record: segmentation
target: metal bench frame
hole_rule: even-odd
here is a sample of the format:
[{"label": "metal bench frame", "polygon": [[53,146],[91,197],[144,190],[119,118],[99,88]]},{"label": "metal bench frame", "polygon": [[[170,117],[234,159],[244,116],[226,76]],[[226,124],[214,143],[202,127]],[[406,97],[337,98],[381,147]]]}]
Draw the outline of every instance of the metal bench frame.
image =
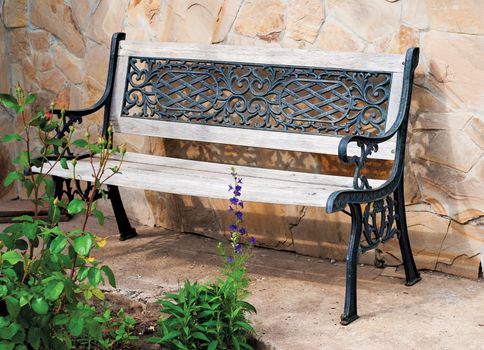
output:
[{"label": "metal bench frame", "polygon": [[[359,252],[375,248],[379,243],[387,241],[394,236],[398,236],[406,278],[406,285],[411,286],[421,279],[416,267],[411,250],[406,223],[403,176],[406,136],[414,71],[418,63],[419,48],[412,48],[407,51],[404,64],[401,96],[396,119],[388,130],[377,130],[377,135],[367,135],[362,131],[354,131],[355,134],[342,137],[338,148],[338,157],[342,162],[354,164],[353,189],[337,191],[331,194],[326,204],[327,213],[342,211],[351,216],[351,232],[346,261],[346,288],[344,312],[341,317],[341,324],[346,325],[358,318],[357,311],[357,258]],[[112,113],[111,109],[117,66],[120,42],[125,39],[125,33],[115,33],[112,40],[107,81],[104,93],[97,103],[89,109],[64,111],[67,122],[59,134],[61,136],[67,133],[71,125],[82,122],[82,118],[104,108],[104,119],[102,133],[106,136]],[[395,159],[390,177],[383,186],[376,189],[371,188],[365,176],[361,173],[369,156],[377,152],[380,144],[396,137]],[[118,187],[110,185],[108,189],[108,195],[111,201],[122,240],[136,236],[136,230],[131,226],[122,203]],[[83,192],[78,180],[66,179],[55,177],[55,197],[61,197],[64,193],[70,198],[77,192]],[[187,113],[193,113],[195,106],[184,110],[174,103],[177,116],[183,119]],[[348,156],[348,148],[352,142],[362,151],[359,156]],[[251,124],[248,119],[245,124],[237,127],[264,129],[272,125]],[[207,95],[202,98],[206,106],[214,95]],[[301,125],[297,123],[293,125],[284,125],[286,129],[297,128]],[[342,131],[335,129],[322,131],[336,133]],[[195,120],[195,122],[210,123],[206,120]],[[126,85],[132,84],[128,78]],[[126,98],[123,106],[127,108]],[[221,123],[231,123],[226,120]],[[250,112],[244,110],[245,115]]]}]

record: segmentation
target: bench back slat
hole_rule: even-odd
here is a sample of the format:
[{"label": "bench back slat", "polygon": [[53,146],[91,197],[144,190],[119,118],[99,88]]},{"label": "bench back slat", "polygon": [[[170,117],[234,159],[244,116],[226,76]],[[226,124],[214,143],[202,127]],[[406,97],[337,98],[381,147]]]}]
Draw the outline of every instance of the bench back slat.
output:
[{"label": "bench back slat", "polygon": [[[218,45],[200,45],[173,43],[154,44],[122,41],[120,47],[113,93],[110,118],[116,132],[159,137],[329,154],[336,154],[340,137],[349,134],[380,135],[392,125],[397,115],[402,87],[403,55],[373,55],[357,53],[334,53],[275,48],[246,48]],[[383,159],[394,159],[395,140],[381,144],[380,150],[373,157]]]}]

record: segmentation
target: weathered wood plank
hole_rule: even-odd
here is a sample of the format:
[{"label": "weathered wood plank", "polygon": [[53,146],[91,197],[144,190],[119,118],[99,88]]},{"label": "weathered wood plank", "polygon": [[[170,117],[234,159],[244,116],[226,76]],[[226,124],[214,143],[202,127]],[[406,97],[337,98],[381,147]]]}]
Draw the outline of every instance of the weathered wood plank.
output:
[{"label": "weathered wood plank", "polygon": [[353,70],[388,72],[403,72],[404,55],[342,52],[328,52],[317,50],[308,50],[273,47],[249,47],[226,45],[209,45],[167,42],[163,43],[144,42],[122,41],[120,47],[119,55],[127,56],[152,57],[220,61],[274,65],[283,65]]},{"label": "weathered wood plank", "polygon": [[[122,173],[113,175],[106,183],[113,185],[171,193],[224,199],[229,196],[228,187],[232,180],[230,173],[230,165],[225,164],[211,163],[135,154],[128,154],[122,167]],[[302,205],[325,207],[328,196],[333,192],[340,189],[350,189],[352,179],[343,177],[292,172],[237,166],[237,171],[244,179],[243,200],[268,203]],[[80,180],[92,181],[92,167],[87,159],[78,161],[76,168],[76,175]],[[58,165],[51,171],[52,175],[64,177],[72,177],[72,170],[66,170]],[[373,185],[382,184],[383,180],[374,180]],[[142,160],[146,160],[150,163],[138,163]],[[40,171],[35,167],[33,171]],[[117,162],[113,160],[113,165]]]},{"label": "weathered wood plank", "polygon": [[[297,151],[337,155],[339,142],[341,138],[337,136],[314,135],[236,128],[208,125],[194,124],[125,117],[121,117],[113,112],[110,117],[115,132],[122,133],[187,140],[257,147],[273,149]],[[379,150],[369,158],[377,159],[394,160],[395,141],[389,141],[379,145]],[[349,149],[349,155],[357,155],[360,151],[358,147],[352,143]]]}]

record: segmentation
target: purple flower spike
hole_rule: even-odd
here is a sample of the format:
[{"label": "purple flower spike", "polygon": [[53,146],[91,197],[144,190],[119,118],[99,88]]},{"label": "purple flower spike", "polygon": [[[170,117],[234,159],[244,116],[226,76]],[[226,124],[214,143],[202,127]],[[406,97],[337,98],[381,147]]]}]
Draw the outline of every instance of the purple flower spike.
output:
[{"label": "purple flower spike", "polygon": [[234,211],[234,209],[231,205],[228,209],[229,214],[230,213]]},{"label": "purple flower spike", "polygon": [[237,181],[237,183],[242,184],[242,180],[240,177]]},{"label": "purple flower spike", "polygon": [[243,213],[241,211],[237,211],[236,210],[235,215],[238,220],[242,220],[243,218]]},{"label": "purple flower spike", "polygon": [[239,200],[237,199],[239,198],[233,197],[231,198],[230,199],[230,203],[234,205],[238,205],[237,204]]},{"label": "purple flower spike", "polygon": [[238,227],[237,225],[233,224],[232,223],[229,227],[230,232],[234,232],[237,231]]},{"label": "purple flower spike", "polygon": [[244,204],[243,201],[239,201],[239,206],[242,208],[244,208]]},{"label": "purple flower spike", "polygon": [[241,235],[245,235],[247,232],[245,227],[241,227],[243,228],[240,228],[239,232]]},{"label": "purple flower spike", "polygon": [[233,190],[234,189],[232,185],[229,185],[229,191],[228,189],[229,192]]},{"label": "purple flower spike", "polygon": [[234,262],[234,258],[232,256],[228,256],[227,258],[227,262],[230,263],[230,264]]},{"label": "purple flower spike", "polygon": [[241,244],[236,244],[234,250],[235,248],[235,252],[238,254],[241,254],[242,252],[242,248]]},{"label": "purple flower spike", "polygon": [[242,193],[238,191],[234,191],[234,195],[236,196],[240,196],[241,194]]},{"label": "purple flower spike", "polygon": [[240,191],[242,188],[240,185],[236,185],[235,188],[236,191]]},{"label": "purple flower spike", "polygon": [[253,245],[254,244],[256,244],[256,239],[255,238],[251,236],[251,238],[250,236],[248,240],[249,242],[249,243]]}]

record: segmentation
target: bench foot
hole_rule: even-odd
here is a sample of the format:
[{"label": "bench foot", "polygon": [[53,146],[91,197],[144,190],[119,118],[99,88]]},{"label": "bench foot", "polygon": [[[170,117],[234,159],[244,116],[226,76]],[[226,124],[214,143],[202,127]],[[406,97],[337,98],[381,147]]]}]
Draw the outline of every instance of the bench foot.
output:
[{"label": "bench foot", "polygon": [[346,279],[345,302],[343,314],[342,314],[340,323],[346,326],[358,318],[357,311],[357,264],[359,248],[362,232],[362,215],[361,206],[358,204],[350,204],[352,222],[350,240],[346,260]]},{"label": "bench foot", "polygon": [[405,283],[405,286],[412,286],[422,280],[423,279],[419,276],[415,278],[410,280],[407,279]]},{"label": "bench foot", "polygon": [[119,240],[122,241],[123,241],[136,237],[138,234],[135,228],[131,228],[131,230],[125,233],[124,232],[120,234]]},{"label": "bench foot", "polygon": [[397,207],[397,215],[396,220],[397,228],[400,233],[398,239],[406,277],[405,285],[412,286],[421,280],[420,274],[417,269],[412,252],[407,228],[405,207],[404,206],[405,201],[404,196],[403,182],[402,180],[394,193],[395,198],[398,204]]},{"label": "bench foot", "polygon": [[345,326],[348,325],[360,317],[356,314],[350,315],[342,314],[341,317],[340,324]]}]

